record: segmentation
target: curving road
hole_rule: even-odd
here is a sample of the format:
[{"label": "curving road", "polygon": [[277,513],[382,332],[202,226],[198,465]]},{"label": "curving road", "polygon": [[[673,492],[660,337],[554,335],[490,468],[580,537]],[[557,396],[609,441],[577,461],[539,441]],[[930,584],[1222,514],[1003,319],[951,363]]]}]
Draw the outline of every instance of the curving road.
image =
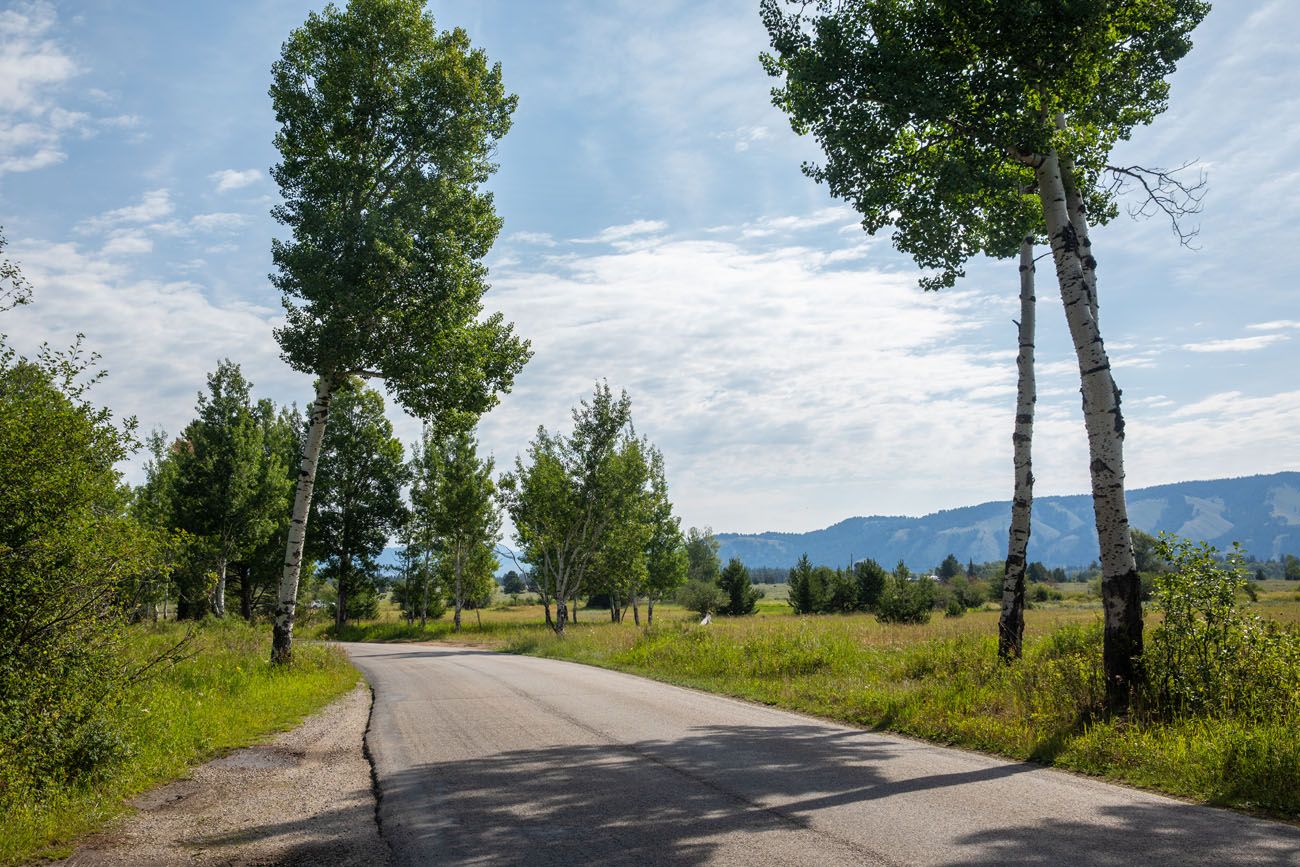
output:
[{"label": "curving road", "polygon": [[576,664],[449,646],[348,644],[345,649],[375,689],[367,740],[377,779],[381,831],[398,864],[831,864],[1300,865],[1300,828],[1180,802],[1055,771],[837,726],[794,714]]}]

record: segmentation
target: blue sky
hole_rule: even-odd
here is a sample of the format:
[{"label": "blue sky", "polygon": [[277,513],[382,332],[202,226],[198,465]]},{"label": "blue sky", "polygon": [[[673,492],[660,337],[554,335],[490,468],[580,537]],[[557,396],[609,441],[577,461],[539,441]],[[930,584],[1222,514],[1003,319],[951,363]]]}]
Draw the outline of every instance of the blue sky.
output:
[{"label": "blue sky", "polygon": [[[800,162],[818,159],[814,143],[796,138],[768,100],[770,84],[756,60],[765,43],[754,0],[660,2],[462,0],[429,4],[441,27],[461,26],[498,61],[521,102],[491,185],[506,227],[494,252],[488,308],[503,310],[537,351],[514,390],[481,424],[482,440],[504,466],[541,424],[556,427],[601,376],[632,393],[637,427],[664,448],[674,497],[685,523],[736,531],[807,530],[858,514],[916,514],[1009,496],[1017,279],[1014,262],[976,262],[956,290],[924,295],[911,262],[857,227],[853,213],[800,173]],[[111,374],[97,395],[118,412],[175,433],[190,416],[205,373],[224,355],[240,362],[259,393],[283,402],[310,398],[309,382],[280,362],[271,332],[281,310],[269,281],[274,120],[265,91],[279,44],[317,3],[232,0],[220,4],[104,1],[8,3],[0,13],[0,222],[37,293],[34,305],[6,315],[3,328],[22,350],[84,334]],[[1161,221],[1121,219],[1095,232],[1103,328],[1127,402],[1129,485],[1296,469],[1300,459],[1300,299],[1290,258],[1300,211],[1300,5],[1292,0],[1219,0],[1176,77],[1169,112],[1122,147],[1115,160],[1165,166],[1197,160],[1210,181],[1196,250],[1183,249]],[[1087,464],[1074,363],[1049,268],[1040,270],[1040,399],[1035,461],[1040,494],[1085,492]],[[419,424],[392,410],[398,429],[409,441]]]}]

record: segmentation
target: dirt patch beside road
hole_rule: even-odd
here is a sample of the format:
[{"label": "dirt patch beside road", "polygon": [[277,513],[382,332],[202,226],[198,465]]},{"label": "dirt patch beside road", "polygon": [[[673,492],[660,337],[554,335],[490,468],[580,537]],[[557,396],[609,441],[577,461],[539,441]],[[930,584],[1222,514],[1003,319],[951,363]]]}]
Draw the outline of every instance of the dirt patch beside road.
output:
[{"label": "dirt patch beside road", "polygon": [[364,684],[270,743],[242,749],[197,768],[191,777],[145,793],[132,802],[141,811],[83,842],[64,864],[73,867],[108,865],[327,865],[333,867],[388,864],[389,851],[378,832],[370,766],[362,750],[370,708],[370,690]]}]

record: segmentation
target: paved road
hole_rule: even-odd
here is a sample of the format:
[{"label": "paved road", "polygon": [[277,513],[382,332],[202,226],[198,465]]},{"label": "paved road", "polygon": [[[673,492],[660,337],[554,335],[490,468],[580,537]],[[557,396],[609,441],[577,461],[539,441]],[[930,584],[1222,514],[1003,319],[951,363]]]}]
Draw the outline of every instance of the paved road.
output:
[{"label": "paved road", "polygon": [[853,730],[784,712],[570,663],[445,646],[351,644],[346,649],[376,690],[368,739],[379,783],[381,830],[399,864],[802,864],[1300,865],[1300,828],[1199,807],[1050,770]]}]

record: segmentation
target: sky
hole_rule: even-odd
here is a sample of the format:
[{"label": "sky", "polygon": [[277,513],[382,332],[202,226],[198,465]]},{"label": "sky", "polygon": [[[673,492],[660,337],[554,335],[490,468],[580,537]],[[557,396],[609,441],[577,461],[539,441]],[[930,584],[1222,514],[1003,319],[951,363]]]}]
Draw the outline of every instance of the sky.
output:
[{"label": "sky", "polygon": [[[449,0],[428,5],[440,28],[460,27],[500,65],[520,103],[490,186],[505,227],[491,257],[486,309],[503,311],[536,352],[513,390],[479,425],[482,444],[506,469],[540,426],[566,428],[570,409],[602,379],[631,393],[635,425],[664,451],[671,491],[683,524],[736,532],[807,531],[859,514],[915,515],[1010,496],[1018,283],[1015,261],[976,260],[954,290],[922,293],[916,267],[883,236],[867,237],[853,212],[800,172],[820,155],[814,141],[797,137],[773,106],[758,56],[766,44],[755,0],[554,0]],[[269,69],[284,39],[320,2],[234,0],[218,3],[21,1],[0,6],[0,224],[35,291],[34,304],[6,314],[0,326],[19,351],[69,344],[79,332],[110,374],[93,394],[118,414],[175,434],[192,417],[196,395],[220,357],[239,362],[259,396],[306,405],[311,381],[282,363],[272,332],[283,311],[269,279],[271,238],[286,235],[268,213],[277,200]],[[1300,4],[1292,0],[1218,0],[1175,77],[1168,112],[1116,150],[1117,164],[1196,165],[1210,184],[1193,250],[1180,245],[1166,222],[1122,217],[1092,234],[1099,265],[1100,322],[1125,399],[1129,487],[1300,468],[1300,296],[1290,255],[1300,211]],[[1038,494],[1081,493],[1088,489],[1087,455],[1073,354],[1050,267],[1039,269],[1039,398],[1034,460]],[[420,425],[390,403],[390,416],[408,444]],[[123,469],[139,481],[139,456]]]}]

